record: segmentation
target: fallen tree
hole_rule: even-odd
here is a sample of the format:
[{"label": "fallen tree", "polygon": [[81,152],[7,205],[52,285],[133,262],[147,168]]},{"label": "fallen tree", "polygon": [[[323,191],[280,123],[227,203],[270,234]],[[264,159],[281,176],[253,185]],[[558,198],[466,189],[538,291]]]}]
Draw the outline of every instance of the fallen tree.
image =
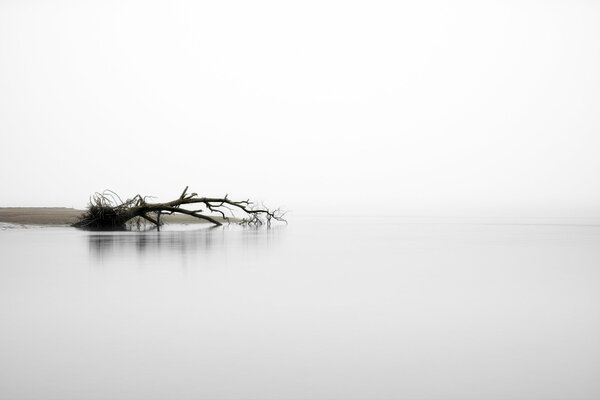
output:
[{"label": "fallen tree", "polygon": [[[172,201],[163,203],[154,203],[147,201],[148,196],[137,195],[131,199],[123,201],[116,193],[109,191],[94,194],[91,198],[87,209],[77,222],[71,225],[78,228],[97,230],[116,230],[125,229],[129,221],[136,220],[138,224],[140,220],[148,221],[159,229],[162,224],[161,215],[183,214],[209,222],[216,226],[233,222],[244,225],[259,226],[265,224],[269,226],[272,221],[286,222],[284,214],[280,209],[270,210],[265,207],[258,207],[249,200],[237,201],[230,200],[227,195],[222,198],[199,197],[196,193],[188,193],[188,187],[186,187],[178,198]],[[192,205],[201,206],[197,209],[181,208],[185,205]]]}]

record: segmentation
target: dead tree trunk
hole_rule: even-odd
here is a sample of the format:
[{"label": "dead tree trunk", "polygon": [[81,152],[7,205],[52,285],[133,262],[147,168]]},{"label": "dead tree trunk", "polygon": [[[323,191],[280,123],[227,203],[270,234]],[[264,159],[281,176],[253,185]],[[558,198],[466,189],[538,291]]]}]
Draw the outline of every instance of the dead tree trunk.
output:
[{"label": "dead tree trunk", "polygon": [[[272,221],[286,222],[283,217],[285,213],[278,209],[270,210],[264,207],[258,207],[248,200],[240,201],[230,200],[227,195],[222,198],[200,197],[195,193],[187,194],[188,188],[187,186],[178,199],[164,203],[152,203],[146,201],[147,197],[137,195],[133,198],[123,201],[113,192],[96,193],[91,199],[87,210],[73,226],[84,229],[111,230],[117,230],[126,228],[127,222],[135,218],[141,218],[160,228],[161,224],[161,215],[182,214],[207,221],[216,226],[231,222],[234,217],[237,223],[257,226],[265,224],[270,225]],[[181,207],[188,204],[200,206],[198,209],[187,209]],[[242,214],[240,219],[238,214]]]}]

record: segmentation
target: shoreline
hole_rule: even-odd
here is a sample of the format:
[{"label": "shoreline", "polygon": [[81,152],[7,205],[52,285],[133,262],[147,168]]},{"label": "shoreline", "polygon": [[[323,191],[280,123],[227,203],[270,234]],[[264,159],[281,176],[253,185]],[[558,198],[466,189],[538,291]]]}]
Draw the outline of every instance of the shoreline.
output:
[{"label": "shoreline", "polygon": [[[69,226],[78,221],[79,217],[86,211],[77,209],[64,207],[0,207],[0,223],[4,223],[20,225]],[[160,220],[166,223],[191,224],[204,224],[209,222],[207,221],[185,215],[163,215]]]},{"label": "shoreline", "polygon": [[76,222],[80,215],[85,211],[72,208],[60,207],[0,207],[0,222],[4,223],[24,225],[70,225]]}]

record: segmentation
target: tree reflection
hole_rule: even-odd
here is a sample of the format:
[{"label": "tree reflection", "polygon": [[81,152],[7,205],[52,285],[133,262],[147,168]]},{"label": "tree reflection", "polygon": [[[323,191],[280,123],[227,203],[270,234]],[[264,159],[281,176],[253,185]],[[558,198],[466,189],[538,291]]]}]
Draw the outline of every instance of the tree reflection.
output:
[{"label": "tree reflection", "polygon": [[247,250],[256,247],[271,246],[285,226],[268,229],[263,228],[216,226],[218,227],[204,227],[193,229],[182,227],[179,231],[176,226],[171,230],[155,231],[157,230],[120,232],[94,232],[87,235],[89,251],[92,258],[99,260],[116,257],[125,259],[132,256],[150,256],[157,257],[179,255],[205,255],[239,249]]}]

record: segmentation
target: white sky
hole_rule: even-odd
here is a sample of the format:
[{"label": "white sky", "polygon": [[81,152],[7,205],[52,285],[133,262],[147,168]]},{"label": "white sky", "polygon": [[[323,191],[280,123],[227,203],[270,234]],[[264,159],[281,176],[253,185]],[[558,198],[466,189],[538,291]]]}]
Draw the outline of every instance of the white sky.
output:
[{"label": "white sky", "polygon": [[84,206],[90,194],[109,187],[126,197],[137,193],[157,195],[164,200],[177,196],[185,185],[202,194],[254,198],[301,213],[319,208],[336,213],[370,214],[374,212],[435,214],[509,210],[600,215],[600,1],[480,1],[302,2],[210,1],[0,1],[0,206]]}]

